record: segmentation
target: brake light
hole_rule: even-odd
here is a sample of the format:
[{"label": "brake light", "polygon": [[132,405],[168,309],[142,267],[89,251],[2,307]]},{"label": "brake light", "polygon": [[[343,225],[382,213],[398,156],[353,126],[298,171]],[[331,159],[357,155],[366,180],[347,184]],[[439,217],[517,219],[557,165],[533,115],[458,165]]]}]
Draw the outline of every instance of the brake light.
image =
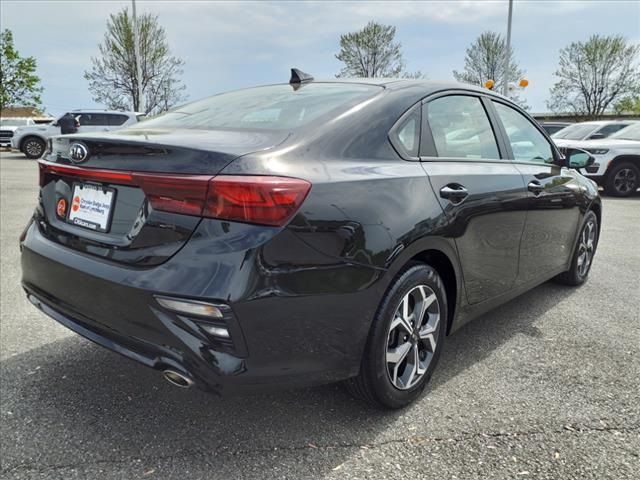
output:
[{"label": "brake light", "polygon": [[115,184],[137,186],[142,189],[151,206],[156,210],[189,215],[276,226],[284,225],[299,210],[312,185],[304,180],[286,177],[268,176],[220,175],[219,176],[162,174],[106,170],[66,165],[59,165],[40,160],[40,185],[44,186],[48,174],[81,178],[85,180]]},{"label": "brake light", "polygon": [[230,176],[222,175],[213,178],[209,183],[209,189],[203,216],[207,217],[278,226],[284,224],[294,215],[302,204],[312,186],[309,182],[299,179],[285,177],[263,176]]}]

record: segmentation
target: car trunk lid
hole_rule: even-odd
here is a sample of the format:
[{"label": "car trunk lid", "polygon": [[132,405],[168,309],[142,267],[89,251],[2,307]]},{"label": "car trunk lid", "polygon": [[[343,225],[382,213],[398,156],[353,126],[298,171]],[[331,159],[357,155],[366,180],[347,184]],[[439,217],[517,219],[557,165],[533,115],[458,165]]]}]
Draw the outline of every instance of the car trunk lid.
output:
[{"label": "car trunk lid", "polygon": [[96,135],[73,135],[52,138],[47,154],[39,163],[41,188],[40,200],[35,216],[41,230],[49,239],[73,249],[111,261],[140,266],[151,266],[161,263],[177,252],[189,238],[201,220],[202,207],[210,180],[237,157],[270,148],[282,142],[287,134],[267,132],[172,130],[125,130],[115,133]]}]

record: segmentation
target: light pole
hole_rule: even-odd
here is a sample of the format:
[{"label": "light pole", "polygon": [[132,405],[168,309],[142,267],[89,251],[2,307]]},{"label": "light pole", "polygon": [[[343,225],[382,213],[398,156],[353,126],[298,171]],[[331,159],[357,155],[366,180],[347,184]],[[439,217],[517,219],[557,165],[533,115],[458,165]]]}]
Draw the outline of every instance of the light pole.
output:
[{"label": "light pole", "polygon": [[134,51],[136,67],[136,83],[138,99],[138,111],[145,113],[143,92],[142,91],[142,71],[139,38],[139,31],[136,12],[136,4],[135,0],[132,0],[133,25],[134,45]]},{"label": "light pole", "polygon": [[504,74],[503,95],[507,96],[508,90],[509,75],[510,57],[511,31],[512,21],[513,0],[509,0],[507,33],[504,66],[505,71]]}]

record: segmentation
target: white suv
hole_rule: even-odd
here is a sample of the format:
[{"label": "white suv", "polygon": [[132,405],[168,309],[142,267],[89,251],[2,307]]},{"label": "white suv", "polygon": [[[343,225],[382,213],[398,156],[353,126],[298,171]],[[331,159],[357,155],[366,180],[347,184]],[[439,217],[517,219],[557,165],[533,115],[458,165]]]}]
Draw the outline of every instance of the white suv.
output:
[{"label": "white suv", "polygon": [[36,123],[30,118],[13,117],[11,118],[0,118],[0,147],[6,147],[11,146],[11,140],[15,132],[19,127],[33,125]]},{"label": "white suv", "polygon": [[575,141],[590,140],[598,140],[607,138],[624,128],[635,122],[632,120],[608,120],[604,121],[592,121],[576,123],[568,126],[552,134],[551,137],[558,147],[564,147],[572,145]]},{"label": "white suv", "polygon": [[630,196],[640,187],[640,122],[636,122],[605,139],[597,140],[575,141],[566,146],[581,148],[592,154],[596,159],[594,164],[588,167],[582,173],[604,187],[607,194],[615,196]]},{"label": "white suv", "polygon": [[[143,114],[132,112],[109,111],[101,110],[75,110],[70,112],[75,117],[79,124],[77,132],[82,133],[113,130],[126,127],[137,122],[143,118]],[[29,158],[33,159],[41,157],[45,150],[47,141],[50,137],[62,134],[57,120],[50,124],[42,125],[36,125],[21,127],[16,130],[11,140],[11,146],[21,151]]]}]

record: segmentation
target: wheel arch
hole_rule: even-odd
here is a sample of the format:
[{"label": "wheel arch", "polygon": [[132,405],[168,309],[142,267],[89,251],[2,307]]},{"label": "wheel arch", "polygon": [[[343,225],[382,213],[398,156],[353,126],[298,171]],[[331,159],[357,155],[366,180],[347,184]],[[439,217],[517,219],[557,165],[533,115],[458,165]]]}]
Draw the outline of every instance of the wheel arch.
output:
[{"label": "wheel arch", "polygon": [[417,240],[404,248],[401,252],[388,267],[387,276],[388,280],[384,288],[386,290],[400,271],[410,264],[417,262],[429,265],[435,269],[442,279],[447,293],[447,336],[451,331],[457,313],[463,305],[463,283],[462,272],[455,245],[452,240],[437,236],[428,236]]},{"label": "wheel arch", "polygon": [[640,170],[640,155],[634,154],[623,154],[615,157],[611,160],[607,166],[607,175],[612,171],[615,166],[621,163],[630,163],[634,165]]},{"label": "wheel arch", "polygon": [[456,271],[452,262],[444,252],[436,249],[430,249],[419,252],[410,261],[423,263],[429,265],[437,271],[444,284],[447,298],[447,325],[446,334],[449,335],[453,322],[458,304],[458,287]]}]

